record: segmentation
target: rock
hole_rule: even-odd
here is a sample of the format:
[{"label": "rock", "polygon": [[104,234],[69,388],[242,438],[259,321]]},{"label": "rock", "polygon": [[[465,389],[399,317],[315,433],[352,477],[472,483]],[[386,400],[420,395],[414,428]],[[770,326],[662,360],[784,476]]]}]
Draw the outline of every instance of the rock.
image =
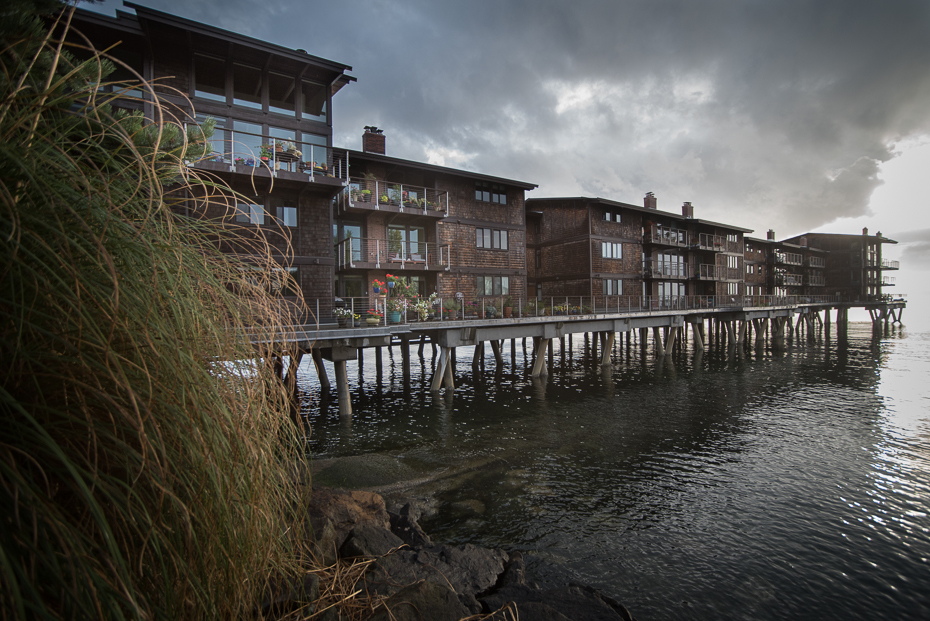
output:
[{"label": "rock", "polygon": [[405,545],[403,540],[395,534],[372,521],[367,521],[359,524],[354,527],[340,549],[340,556],[344,558],[363,557],[373,557],[382,556]]},{"label": "rock", "polygon": [[512,621],[515,619],[538,621],[582,621],[579,619],[567,617],[556,610],[545,604],[534,602],[526,602],[518,606],[512,603],[508,608],[494,612],[491,616],[487,617],[486,621]]},{"label": "rock", "polygon": [[335,560],[335,551],[341,547],[355,525],[367,521],[371,521],[386,529],[390,529],[390,519],[386,511],[383,498],[377,494],[355,490],[351,491],[328,488],[314,485],[308,509],[308,518],[312,529],[315,546],[325,565]]},{"label": "rock", "polygon": [[[544,619],[562,619],[552,614],[551,610],[570,619],[589,621],[633,621],[633,617],[624,607],[614,600],[608,598],[595,589],[578,585],[573,585],[543,591],[526,585],[510,585],[480,599],[487,613],[496,611],[509,602],[515,603],[521,618]],[[524,613],[526,607],[531,607],[536,614]]]},{"label": "rock", "polygon": [[431,546],[432,542],[428,536],[422,529],[417,522],[419,518],[419,512],[415,510],[411,503],[407,503],[396,513],[389,512],[391,531],[409,545],[415,547]]},{"label": "rock", "polygon": [[425,581],[421,581],[403,588],[385,601],[370,618],[373,621],[456,621],[470,615],[469,611],[459,600],[455,592],[446,585]]},{"label": "rock", "polygon": [[498,582],[499,587],[514,585],[526,585],[526,566],[521,552],[517,551],[510,552],[509,558],[505,566],[505,569]]},{"label": "rock", "polygon": [[504,569],[504,563],[508,558],[507,554],[500,549],[492,550],[475,546],[470,543],[456,547],[437,545],[422,549],[417,556],[417,562],[437,569],[457,593],[482,594],[496,585],[498,578]]}]

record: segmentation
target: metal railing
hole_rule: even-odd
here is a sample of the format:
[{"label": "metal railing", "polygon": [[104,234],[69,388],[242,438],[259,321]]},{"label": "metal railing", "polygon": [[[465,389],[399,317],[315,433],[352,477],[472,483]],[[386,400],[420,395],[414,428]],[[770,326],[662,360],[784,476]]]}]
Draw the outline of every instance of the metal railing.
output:
[{"label": "metal railing", "polygon": [[682,229],[667,227],[654,224],[644,229],[644,241],[649,243],[682,247],[687,247],[689,244],[687,231]]},{"label": "metal railing", "polygon": [[775,284],[783,286],[801,286],[803,283],[803,276],[796,274],[775,274]]},{"label": "metal railing", "polygon": [[702,233],[694,236],[697,248],[705,250],[710,250],[718,252],[723,252],[727,247],[727,241],[725,236]]},{"label": "metal railing", "polygon": [[643,278],[685,279],[689,278],[689,265],[682,263],[654,261],[647,259],[643,265]]},{"label": "metal railing", "polygon": [[385,266],[402,269],[424,267],[450,267],[450,245],[430,242],[415,242],[395,240],[364,238],[348,238],[335,244],[335,254],[338,268],[355,268],[357,263],[373,264],[375,268]]},{"label": "metal railing", "polygon": [[279,170],[304,173],[310,177],[321,176],[348,180],[348,166],[343,152],[329,147],[299,141],[285,140],[264,135],[232,130],[218,129],[215,131],[223,137],[207,140],[214,150],[193,164],[211,162],[230,165],[230,172],[247,172],[252,168],[266,168],[276,175]]},{"label": "metal railing", "polygon": [[[560,296],[527,299],[508,296],[489,296],[470,299],[437,297],[431,304],[422,298],[404,299],[372,295],[359,297],[314,302],[315,316],[320,323],[346,327],[371,327],[422,322],[479,321],[491,321],[510,322],[543,317],[600,318],[631,313],[656,313],[698,310],[791,307],[808,304],[834,304],[839,301],[837,295],[753,295],[693,296],[636,296],[632,295]],[[886,295],[882,298],[891,301],[892,296]]]},{"label": "metal railing", "polygon": [[883,269],[890,269],[899,270],[899,261],[895,260],[883,259],[882,258],[880,266]]},{"label": "metal railing", "polygon": [[803,259],[802,254],[777,251],[774,252],[774,260],[776,264],[793,265],[797,265],[799,266],[803,264]]},{"label": "metal railing", "polygon": [[897,278],[893,277],[883,276],[881,281],[881,285],[884,286],[894,286]]},{"label": "metal railing", "polygon": [[727,268],[724,266],[720,266],[712,264],[699,264],[697,273],[695,275],[698,280],[712,280],[716,281],[720,280],[724,280],[724,275]]},{"label": "metal railing", "polygon": [[805,284],[812,286],[826,286],[826,280],[824,276],[820,275],[810,275],[805,278]]},{"label": "metal railing", "polygon": [[376,210],[395,208],[400,212],[444,216],[449,212],[449,191],[373,179],[352,177],[346,188],[337,198],[337,206],[341,212],[348,208],[366,208]]},{"label": "metal railing", "polygon": [[821,257],[808,257],[805,261],[805,266],[813,268],[825,268],[825,259]]}]

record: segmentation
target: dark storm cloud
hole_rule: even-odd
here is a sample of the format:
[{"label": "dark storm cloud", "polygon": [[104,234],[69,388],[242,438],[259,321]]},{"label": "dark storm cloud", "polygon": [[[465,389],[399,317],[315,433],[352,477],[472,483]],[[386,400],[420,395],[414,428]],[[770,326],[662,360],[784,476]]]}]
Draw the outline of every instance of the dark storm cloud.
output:
[{"label": "dark storm cloud", "polygon": [[930,2],[837,0],[810,2],[657,0],[608,2],[578,1],[471,2],[399,1],[298,2],[229,0],[197,3],[164,0],[150,5],[352,65],[359,81],[338,94],[334,106],[336,144],[358,148],[363,125],[384,127],[390,154],[539,183],[535,196],[585,193],[638,203],[645,191],[657,192],[661,208],[673,210],[684,200],[694,201],[699,216],[791,233],[811,229],[837,218],[867,214],[869,194],[879,185],[878,166],[892,157],[895,141],[930,131]]}]

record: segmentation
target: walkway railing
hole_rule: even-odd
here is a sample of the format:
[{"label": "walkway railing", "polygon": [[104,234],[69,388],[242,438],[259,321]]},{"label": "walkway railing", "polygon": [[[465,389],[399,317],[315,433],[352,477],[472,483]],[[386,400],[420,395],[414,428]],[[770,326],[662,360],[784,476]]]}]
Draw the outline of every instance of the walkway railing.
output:
[{"label": "walkway railing", "polygon": [[375,210],[394,208],[400,212],[427,215],[444,216],[448,214],[449,206],[449,191],[380,180],[352,177],[346,189],[337,196],[337,206],[341,212],[348,208],[365,208]]},{"label": "walkway railing", "polygon": [[376,267],[389,267],[393,269],[407,269],[448,267],[450,263],[450,245],[446,244],[441,245],[431,242],[412,242],[396,240],[361,238],[348,238],[338,243],[335,248],[338,269],[355,268],[357,263],[372,264]]},{"label": "walkway railing", "polygon": [[[738,310],[750,308],[791,307],[807,304],[837,304],[837,296],[778,296],[774,295],[752,296],[558,296],[526,299],[507,296],[491,296],[472,299],[456,298],[436,298],[431,304],[423,298],[401,299],[372,295],[359,297],[336,298],[335,307],[331,300],[311,302],[310,306],[320,324],[334,324],[340,316],[353,318],[358,327],[386,326],[419,322],[480,321],[518,321],[529,318],[556,317],[578,318],[633,313],[660,313],[701,310]],[[378,321],[368,324],[369,317]],[[353,326],[346,320],[347,327]]]}]

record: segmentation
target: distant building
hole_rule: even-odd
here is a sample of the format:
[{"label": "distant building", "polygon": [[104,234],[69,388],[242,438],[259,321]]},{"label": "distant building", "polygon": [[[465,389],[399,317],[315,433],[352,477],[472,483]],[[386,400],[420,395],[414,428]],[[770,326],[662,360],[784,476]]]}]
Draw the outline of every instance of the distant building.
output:
[{"label": "distant building", "polygon": [[825,294],[835,295],[840,302],[869,302],[882,300],[884,295],[883,288],[895,286],[895,278],[885,273],[899,270],[899,262],[883,258],[882,248],[883,244],[897,244],[897,242],[882,236],[880,232],[873,235],[868,235],[868,229],[864,227],[862,235],[823,233],[807,233],[784,241],[799,243],[803,240],[827,252],[825,264]]}]

